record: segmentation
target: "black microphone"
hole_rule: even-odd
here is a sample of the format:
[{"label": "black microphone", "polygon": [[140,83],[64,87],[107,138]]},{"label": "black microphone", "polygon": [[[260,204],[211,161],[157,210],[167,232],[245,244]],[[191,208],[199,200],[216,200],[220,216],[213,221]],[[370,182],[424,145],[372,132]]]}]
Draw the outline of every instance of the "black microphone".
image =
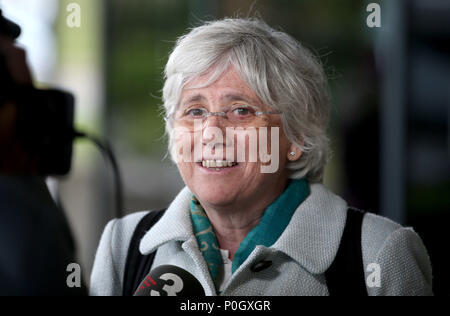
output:
[{"label": "black microphone", "polygon": [[135,292],[134,296],[191,296],[206,296],[203,288],[199,281],[191,274],[185,270],[173,265],[162,265],[152,270],[141,283]]}]

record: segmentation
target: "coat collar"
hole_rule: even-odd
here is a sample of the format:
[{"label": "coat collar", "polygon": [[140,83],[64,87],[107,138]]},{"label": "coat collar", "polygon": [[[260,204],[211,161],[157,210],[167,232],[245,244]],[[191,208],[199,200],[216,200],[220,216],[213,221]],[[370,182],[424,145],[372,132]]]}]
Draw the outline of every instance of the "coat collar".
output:
[{"label": "coat collar", "polygon": [[309,272],[313,274],[320,274],[325,272],[329,267],[333,261],[337,253],[344,228],[346,220],[347,203],[342,199],[334,194],[321,184],[310,184],[311,193],[307,199],[298,207],[285,231],[271,248],[274,248],[286,254],[296,261]]},{"label": "coat collar", "polygon": [[184,187],[175,198],[159,221],[145,234],[140,243],[140,247],[139,248],[142,254],[146,255],[152,252],[162,245],[170,241],[176,240],[179,241],[185,241],[194,236],[192,224],[189,212],[189,202],[190,204],[192,194],[188,188]]},{"label": "coat collar", "polygon": [[[333,261],[336,255],[345,224],[347,205],[345,201],[335,195],[321,184],[310,184],[311,193],[308,197],[296,210],[288,226],[277,241],[270,247],[286,254],[312,274],[320,274],[325,272]],[[185,241],[194,238],[192,224],[189,214],[189,205],[192,193],[185,186],[170,205],[163,217],[145,234],[140,244],[140,250],[144,255],[152,252],[162,245],[170,241]]]}]

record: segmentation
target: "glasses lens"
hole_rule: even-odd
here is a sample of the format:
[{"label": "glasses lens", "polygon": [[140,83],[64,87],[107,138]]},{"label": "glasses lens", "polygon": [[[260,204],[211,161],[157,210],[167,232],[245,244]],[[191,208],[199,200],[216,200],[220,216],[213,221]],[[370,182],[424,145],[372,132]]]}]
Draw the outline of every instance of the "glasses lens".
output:
[{"label": "glasses lens", "polygon": [[235,105],[230,109],[227,112],[227,117],[230,122],[235,126],[245,126],[253,124],[256,120],[257,118],[256,114],[257,110],[255,108],[248,105],[243,104],[241,105]]},{"label": "glasses lens", "polygon": [[179,109],[175,114],[175,122],[181,126],[189,128],[193,128],[195,122],[202,122],[206,116],[207,115],[207,111],[205,109],[201,108],[191,108],[187,109]]},{"label": "glasses lens", "polygon": [[203,108],[197,108],[181,109],[175,113],[175,121],[181,126],[191,129],[191,130],[204,128],[210,116],[220,116],[224,120],[222,124],[230,125],[236,127],[247,127],[251,126],[256,127],[268,125],[266,115],[261,115],[261,110],[253,106],[245,104],[237,104],[223,110],[223,112],[209,112]]}]

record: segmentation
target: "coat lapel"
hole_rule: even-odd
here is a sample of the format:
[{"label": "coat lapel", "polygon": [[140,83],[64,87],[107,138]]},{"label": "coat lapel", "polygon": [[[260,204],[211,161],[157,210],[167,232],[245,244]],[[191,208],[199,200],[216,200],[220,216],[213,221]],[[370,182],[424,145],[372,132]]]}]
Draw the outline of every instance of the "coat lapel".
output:
[{"label": "coat lapel", "polygon": [[296,261],[308,271],[313,274],[320,274],[326,271],[333,261],[336,255],[345,224],[346,218],[347,203],[327,189],[321,184],[310,184],[311,193],[307,199],[298,207],[285,231],[280,237],[275,244],[271,247],[283,252]]},{"label": "coat lapel", "polygon": [[146,255],[154,251],[161,245],[173,240],[186,241],[193,236],[193,229],[189,211],[189,205],[192,194],[186,186],[180,192],[168,208],[162,217],[143,237],[140,244],[140,250],[142,254]]}]

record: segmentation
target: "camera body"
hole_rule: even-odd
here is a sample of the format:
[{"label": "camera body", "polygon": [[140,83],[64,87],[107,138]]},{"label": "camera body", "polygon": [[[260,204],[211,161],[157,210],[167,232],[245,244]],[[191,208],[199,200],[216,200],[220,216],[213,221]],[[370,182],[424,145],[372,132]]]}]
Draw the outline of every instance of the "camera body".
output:
[{"label": "camera body", "polygon": [[[71,166],[74,131],[73,125],[74,121],[74,96],[70,93],[55,89],[38,89],[31,85],[20,85],[14,82],[6,64],[4,56],[0,54],[0,107],[7,102],[12,102],[17,106],[18,114],[16,129],[16,134],[23,145],[27,154],[34,158],[37,164],[37,173],[44,176],[49,175],[66,175],[70,170]],[[20,27],[12,22],[4,18],[0,9],[0,35],[13,39],[17,38],[20,33]]]}]

